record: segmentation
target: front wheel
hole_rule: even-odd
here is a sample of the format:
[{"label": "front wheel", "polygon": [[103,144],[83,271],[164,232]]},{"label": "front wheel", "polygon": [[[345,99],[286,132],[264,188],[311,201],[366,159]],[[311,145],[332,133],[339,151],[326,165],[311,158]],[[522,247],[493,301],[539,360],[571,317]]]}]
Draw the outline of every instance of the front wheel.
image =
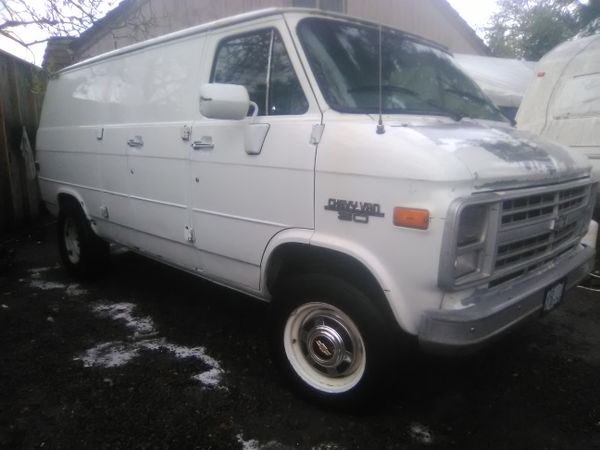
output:
[{"label": "front wheel", "polygon": [[303,395],[330,406],[342,406],[361,405],[376,399],[378,388],[384,385],[386,370],[397,356],[387,351],[395,346],[390,345],[387,323],[371,299],[346,281],[327,275],[311,274],[294,277],[282,284],[272,305],[272,338],[276,357],[286,375],[296,389]]}]

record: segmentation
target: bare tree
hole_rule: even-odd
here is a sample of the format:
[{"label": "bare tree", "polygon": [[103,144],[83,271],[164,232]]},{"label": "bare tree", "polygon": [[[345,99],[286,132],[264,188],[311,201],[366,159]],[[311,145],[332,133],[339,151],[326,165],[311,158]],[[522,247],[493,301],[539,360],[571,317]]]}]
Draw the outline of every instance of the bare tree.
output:
[{"label": "bare tree", "polygon": [[[118,0],[0,0],[0,34],[26,47],[39,43],[44,42],[53,36],[77,36],[87,29],[116,4]],[[32,33],[31,30],[37,30],[39,33]]]}]

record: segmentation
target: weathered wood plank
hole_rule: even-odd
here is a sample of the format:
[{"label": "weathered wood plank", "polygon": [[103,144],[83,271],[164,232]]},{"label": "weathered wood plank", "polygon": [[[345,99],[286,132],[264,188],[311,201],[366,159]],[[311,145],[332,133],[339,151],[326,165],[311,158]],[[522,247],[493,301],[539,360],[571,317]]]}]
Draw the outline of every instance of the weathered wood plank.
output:
[{"label": "weathered wood plank", "polygon": [[6,232],[11,226],[14,220],[13,213],[11,189],[11,176],[9,158],[9,152],[6,132],[4,110],[3,112],[2,102],[0,102],[0,233]]}]

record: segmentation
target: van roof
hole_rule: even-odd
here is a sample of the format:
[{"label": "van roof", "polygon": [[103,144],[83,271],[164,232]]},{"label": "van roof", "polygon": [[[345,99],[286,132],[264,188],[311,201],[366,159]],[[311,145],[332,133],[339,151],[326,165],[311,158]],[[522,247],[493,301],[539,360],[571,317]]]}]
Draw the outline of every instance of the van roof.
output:
[{"label": "van roof", "polygon": [[[247,22],[268,16],[279,15],[283,15],[286,13],[303,13],[308,16],[317,17],[329,17],[370,26],[380,26],[378,23],[338,13],[309,8],[282,8],[274,7],[248,12],[187,28],[137,43],[96,56],[90,58],[67,67],[57,72],[59,74],[83,67],[116,56],[132,52],[161,43],[167,42],[208,31],[233,25],[239,23]],[[399,31],[409,38],[439,49],[447,53],[450,53],[448,49],[440,44],[417,35],[388,26],[383,26],[384,29]]]}]

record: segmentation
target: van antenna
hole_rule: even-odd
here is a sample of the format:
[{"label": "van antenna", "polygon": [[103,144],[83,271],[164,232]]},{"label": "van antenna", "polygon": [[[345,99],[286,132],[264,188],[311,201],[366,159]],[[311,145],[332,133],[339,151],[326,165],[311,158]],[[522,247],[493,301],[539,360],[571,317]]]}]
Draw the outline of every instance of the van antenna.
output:
[{"label": "van antenna", "polygon": [[378,85],[378,97],[379,116],[378,123],[376,131],[377,134],[385,134],[385,128],[382,119],[382,25],[379,25],[379,32],[378,55],[378,72],[379,70],[378,78],[379,76]]}]

